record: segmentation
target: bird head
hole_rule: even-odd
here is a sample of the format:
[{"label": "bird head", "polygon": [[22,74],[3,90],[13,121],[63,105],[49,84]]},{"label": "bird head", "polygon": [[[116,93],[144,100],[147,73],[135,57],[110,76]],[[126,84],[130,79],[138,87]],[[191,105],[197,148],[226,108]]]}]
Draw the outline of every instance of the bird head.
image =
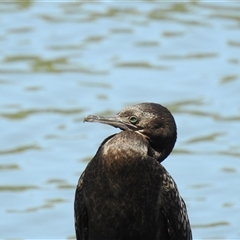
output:
[{"label": "bird head", "polygon": [[175,121],[170,111],[166,108],[159,104],[153,103],[142,103],[133,105],[123,108],[116,116],[108,117],[90,115],[84,118],[84,122],[97,122],[110,125],[114,127],[118,128],[124,131],[134,131],[144,137],[148,140],[151,147],[156,152],[155,156],[159,162],[163,161],[171,152],[175,144],[177,136],[176,126]]}]

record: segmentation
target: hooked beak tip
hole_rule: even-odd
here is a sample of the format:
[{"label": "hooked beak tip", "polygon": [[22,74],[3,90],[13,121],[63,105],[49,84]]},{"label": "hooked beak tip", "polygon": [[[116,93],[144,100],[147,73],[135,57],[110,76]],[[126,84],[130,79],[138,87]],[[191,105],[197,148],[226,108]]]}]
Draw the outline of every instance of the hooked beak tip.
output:
[{"label": "hooked beak tip", "polygon": [[91,115],[86,116],[83,120],[83,122],[94,122],[100,119],[99,118],[98,116]]}]

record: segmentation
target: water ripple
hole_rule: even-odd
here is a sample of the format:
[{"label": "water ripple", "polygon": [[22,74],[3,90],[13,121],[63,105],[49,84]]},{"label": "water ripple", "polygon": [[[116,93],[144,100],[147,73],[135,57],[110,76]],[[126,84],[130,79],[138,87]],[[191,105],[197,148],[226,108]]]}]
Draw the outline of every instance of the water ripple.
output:
[{"label": "water ripple", "polygon": [[67,109],[49,108],[46,109],[31,109],[18,111],[11,113],[0,113],[0,117],[1,116],[4,118],[11,120],[15,120],[24,119],[32,115],[41,114],[51,114],[66,115],[81,114],[84,110],[83,108]]},{"label": "water ripple", "polygon": [[193,223],[192,228],[211,228],[213,227],[226,226],[231,224],[228,222],[222,221],[218,221],[220,222],[214,222],[206,224],[194,224]]},{"label": "water ripple", "polygon": [[18,185],[20,186],[14,185],[0,185],[0,191],[8,191],[13,192],[17,192],[21,191],[19,192],[30,190],[35,190],[39,188],[38,186],[32,185]]},{"label": "water ripple", "polygon": [[13,154],[17,154],[28,151],[33,150],[41,150],[41,147],[37,145],[23,145],[25,146],[20,146],[12,148],[13,149],[4,150],[0,150],[0,155]]}]

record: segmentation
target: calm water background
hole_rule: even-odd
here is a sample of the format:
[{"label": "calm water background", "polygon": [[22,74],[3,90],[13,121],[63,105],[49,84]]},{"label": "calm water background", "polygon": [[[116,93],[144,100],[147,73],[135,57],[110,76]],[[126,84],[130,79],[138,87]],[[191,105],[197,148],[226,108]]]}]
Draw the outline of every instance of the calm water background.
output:
[{"label": "calm water background", "polygon": [[174,151],[164,164],[176,181],[181,194],[186,202],[192,226],[194,239],[240,239],[240,136],[240,2],[194,1],[186,3],[176,2],[107,2],[103,3],[75,2],[40,2],[28,0],[12,4],[4,2],[0,4],[0,149],[0,239],[65,239],[74,238],[73,204],[75,189],[79,176],[103,139],[119,130],[103,125],[82,123],[83,117],[88,114],[112,115],[126,105],[148,101],[160,103],[168,107],[174,115],[178,126],[178,141]]}]

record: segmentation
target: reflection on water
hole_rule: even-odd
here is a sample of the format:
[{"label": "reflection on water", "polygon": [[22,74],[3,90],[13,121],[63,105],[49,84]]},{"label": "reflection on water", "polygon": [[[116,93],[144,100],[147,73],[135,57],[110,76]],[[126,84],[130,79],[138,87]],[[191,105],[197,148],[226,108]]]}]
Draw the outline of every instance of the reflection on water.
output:
[{"label": "reflection on water", "polygon": [[[25,151],[32,150],[40,150],[41,148],[39,146],[35,145],[26,145],[28,146],[24,145],[26,146],[18,146],[11,149],[6,150],[2,150],[0,151],[0,155],[11,154],[17,154]],[[14,164],[13,164],[9,166],[14,166]]]},{"label": "reflection on water", "polygon": [[46,199],[46,203],[40,206],[28,208],[21,210],[16,210],[12,209],[8,210],[8,213],[17,213],[32,212],[36,212],[41,210],[42,209],[49,208],[53,208],[55,205],[66,201],[67,200],[61,199]]},{"label": "reflection on water", "polygon": [[16,120],[26,118],[34,114],[59,114],[63,115],[68,114],[77,114],[82,112],[84,110],[82,109],[65,109],[67,110],[61,109],[28,109],[30,110],[26,110],[18,111],[14,113],[3,113],[0,115],[4,118]]},{"label": "reflection on water", "polygon": [[186,201],[195,239],[239,239],[239,193],[235,190],[239,183],[239,162],[240,155],[238,130],[240,117],[239,101],[240,57],[240,5],[236,2],[162,2],[126,3],[120,2],[104,3],[70,2],[66,3],[56,2],[19,1],[10,4],[2,3],[0,7],[1,18],[0,47],[0,94],[1,98],[0,119],[1,123],[0,170],[0,191],[1,203],[0,238],[5,239],[16,238],[31,239],[74,239],[73,203],[75,187],[81,173],[94,154],[102,139],[118,130],[105,126],[82,124],[83,117],[88,114],[113,115],[126,105],[147,101],[162,103],[170,109],[175,117],[178,127],[178,141],[172,155],[163,163],[176,181],[182,196]]}]

